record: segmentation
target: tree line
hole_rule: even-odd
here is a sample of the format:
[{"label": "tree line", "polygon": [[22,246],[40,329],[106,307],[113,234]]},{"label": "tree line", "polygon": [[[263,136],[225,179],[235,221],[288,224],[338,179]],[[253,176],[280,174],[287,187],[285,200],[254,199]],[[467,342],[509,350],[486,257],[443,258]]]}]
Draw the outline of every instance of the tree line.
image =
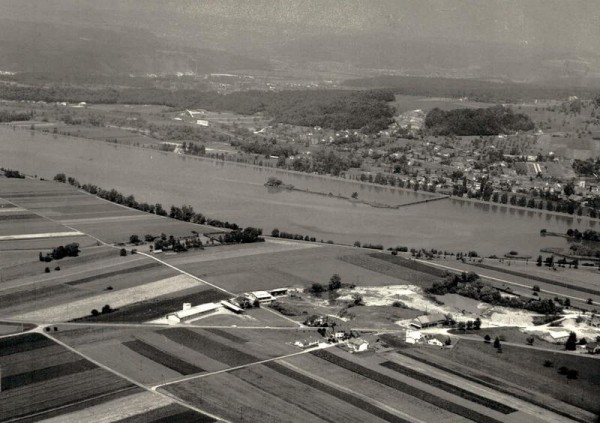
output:
[{"label": "tree line", "polygon": [[223,221],[205,216],[201,213],[195,212],[192,206],[188,205],[183,205],[180,207],[172,205],[169,212],[164,209],[161,203],[151,204],[136,201],[134,195],[125,195],[114,189],[107,190],[99,187],[93,184],[81,184],[74,178],[68,177],[63,173],[59,173],[53,179],[58,182],[68,183],[89,193],[112,202],[119,204],[148,213],[152,213],[161,216],[167,216],[171,218],[188,222],[235,230],[241,229],[239,225],[227,221]]}]

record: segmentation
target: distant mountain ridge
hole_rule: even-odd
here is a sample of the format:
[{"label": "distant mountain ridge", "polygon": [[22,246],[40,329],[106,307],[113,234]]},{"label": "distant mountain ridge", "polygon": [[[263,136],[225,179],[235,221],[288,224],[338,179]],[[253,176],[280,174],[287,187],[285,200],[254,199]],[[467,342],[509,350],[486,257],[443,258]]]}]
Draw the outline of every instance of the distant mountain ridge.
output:
[{"label": "distant mountain ridge", "polygon": [[209,73],[237,69],[267,69],[271,66],[267,61],[242,56],[208,48],[196,48],[169,42],[156,36],[150,31],[138,28],[113,28],[108,29],[44,23],[22,22],[2,19],[0,25],[0,70],[64,74],[92,73],[108,75],[190,72]]}]

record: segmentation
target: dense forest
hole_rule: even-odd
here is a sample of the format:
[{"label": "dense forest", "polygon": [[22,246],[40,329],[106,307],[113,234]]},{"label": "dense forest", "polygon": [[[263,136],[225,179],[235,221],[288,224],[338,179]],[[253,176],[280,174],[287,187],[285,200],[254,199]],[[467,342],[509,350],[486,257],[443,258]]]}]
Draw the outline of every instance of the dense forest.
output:
[{"label": "dense forest", "polygon": [[596,89],[569,87],[559,88],[561,87],[509,82],[496,82],[484,80],[470,79],[401,76],[378,76],[380,77],[346,80],[343,85],[354,88],[381,89],[388,89],[397,94],[433,97],[448,97],[457,98],[466,97],[470,100],[494,103],[505,103],[525,101],[531,101],[537,99],[549,99],[566,98],[575,95],[583,99],[591,99],[598,95]]},{"label": "dense forest", "polygon": [[517,131],[525,131],[534,129],[534,124],[531,119],[527,115],[519,113],[516,114],[509,108],[501,106],[495,106],[490,108],[480,109],[457,109],[448,111],[444,111],[438,108],[432,109],[427,115],[425,121],[425,126],[428,132],[433,135],[440,135],[444,136],[448,135],[467,136],[475,135],[482,136],[497,135],[503,133],[509,133]]},{"label": "dense forest", "polygon": [[262,113],[272,118],[276,122],[304,126],[318,126],[334,129],[361,129],[366,132],[375,132],[386,128],[392,121],[394,110],[388,103],[394,100],[393,92],[384,90],[357,91],[341,90],[296,90],[275,92],[259,91],[246,91],[223,94],[193,90],[171,90],[155,88],[127,88],[123,89],[107,88],[96,89],[64,86],[43,87],[21,86],[0,84],[0,99],[20,101],[71,102],[83,102],[99,104],[152,104],[180,108],[200,108],[213,111],[228,111],[244,115]]}]

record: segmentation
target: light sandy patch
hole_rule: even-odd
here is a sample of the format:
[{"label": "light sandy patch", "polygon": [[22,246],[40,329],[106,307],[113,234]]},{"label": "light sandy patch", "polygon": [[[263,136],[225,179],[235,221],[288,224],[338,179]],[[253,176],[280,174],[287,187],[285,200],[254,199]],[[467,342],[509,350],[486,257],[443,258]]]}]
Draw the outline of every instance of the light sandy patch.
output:
[{"label": "light sandy patch", "polygon": [[133,416],[166,406],[174,402],[163,396],[154,394],[146,391],[138,394],[130,395],[68,414],[44,420],[41,422],[54,423],[75,423],[84,422],[107,423],[118,421]]},{"label": "light sandy patch", "polygon": [[490,312],[489,318],[483,320],[482,327],[505,326],[521,327],[522,328],[533,326],[533,318],[539,314],[522,310],[510,309],[502,307],[494,307]]},{"label": "light sandy patch", "polygon": [[72,231],[68,232],[62,232],[46,233],[30,234],[26,234],[8,235],[0,236],[0,241],[15,240],[39,239],[48,238],[66,237],[77,236],[84,236],[87,234],[77,231]]},{"label": "light sandy patch", "polygon": [[410,285],[388,285],[390,286],[370,287],[356,287],[352,289],[341,289],[339,300],[352,300],[354,294],[358,294],[362,296],[364,304],[368,306],[387,306],[391,305],[396,301],[401,301],[410,308],[431,313],[451,313],[447,308],[435,304],[424,296],[423,291],[418,286]]},{"label": "light sandy patch", "polygon": [[71,302],[67,304],[34,311],[13,317],[17,319],[37,321],[54,322],[66,321],[72,319],[89,315],[92,309],[101,310],[104,305],[108,304],[114,309],[130,304],[146,300],[178,291],[183,290],[201,285],[201,283],[190,277],[185,275],[179,275],[150,283],[114,292],[105,293],[88,298]]}]

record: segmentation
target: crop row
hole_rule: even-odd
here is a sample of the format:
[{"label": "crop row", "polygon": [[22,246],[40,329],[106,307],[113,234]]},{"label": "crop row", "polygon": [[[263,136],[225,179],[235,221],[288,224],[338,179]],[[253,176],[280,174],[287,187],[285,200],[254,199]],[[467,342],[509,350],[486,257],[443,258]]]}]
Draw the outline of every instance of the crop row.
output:
[{"label": "crop row", "polygon": [[77,373],[96,368],[97,366],[90,362],[82,359],[83,360],[79,360],[38,369],[28,372],[2,377],[1,381],[2,391],[13,389],[27,385],[46,381],[55,378]]},{"label": "crop row", "polygon": [[65,406],[90,399],[110,393],[123,390],[132,384],[102,369],[95,369],[87,371],[64,376],[6,391],[0,392],[0,402],[2,406],[0,421],[26,416]]},{"label": "crop row", "polygon": [[0,339],[0,357],[24,352],[55,345],[55,343],[48,338],[40,334],[33,333]]},{"label": "crop row", "polygon": [[161,264],[157,262],[151,262],[140,265],[118,270],[107,272],[86,277],[74,280],[66,283],[68,285],[74,286],[97,280],[104,279],[114,276],[137,272],[161,266]]},{"label": "crop row", "polygon": [[600,291],[595,289],[590,288],[550,279],[542,277],[535,275],[527,274],[520,272],[492,266],[484,264],[478,263],[472,263],[476,266],[485,269],[500,272],[527,279],[533,280],[544,283],[569,289],[594,295],[600,295]]},{"label": "crop row", "polygon": [[116,421],[115,423],[197,423],[214,423],[216,420],[210,417],[188,409],[178,404],[171,404],[150,411]]},{"label": "crop row", "polygon": [[413,355],[401,350],[395,351],[399,354],[405,355],[415,360],[444,371],[448,373],[453,374],[462,378],[479,384],[522,400],[536,405],[540,407],[551,411],[555,413],[582,423],[586,422],[573,415],[555,407],[552,407],[541,401],[536,400],[535,397],[523,395],[513,391],[499,381],[490,381],[480,378],[468,375],[464,373],[442,365],[435,361],[429,360],[422,357]]},{"label": "crop row", "polygon": [[435,281],[439,280],[439,278],[428,273],[413,269],[403,264],[388,261],[382,258],[389,257],[382,254],[374,256],[370,255],[354,255],[344,256],[340,258],[341,260],[368,270],[404,280],[408,281],[412,284],[421,285],[423,284],[428,286]]},{"label": "crop row", "polygon": [[391,361],[387,361],[381,364],[382,366],[405,375],[412,378],[436,387],[450,393],[479,404],[504,414],[509,414],[518,411],[518,410],[500,403],[491,399],[487,398],[466,390],[454,385],[406,367]]},{"label": "crop row", "polygon": [[310,353],[314,355],[339,366],[397,390],[403,392],[435,406],[474,421],[482,423],[500,423],[500,420],[490,417],[471,409],[442,398],[431,393],[415,387],[388,376],[375,371],[343,358],[324,350],[317,350]]},{"label": "crop row", "polygon": [[236,343],[241,344],[247,343],[249,341],[248,340],[235,335],[220,329],[214,328],[207,328],[205,330],[216,335],[229,340]]},{"label": "crop row", "polygon": [[354,395],[342,391],[318,381],[310,377],[297,372],[276,362],[266,362],[265,366],[277,372],[318,390],[333,396],[371,414],[389,422],[396,423],[408,423],[408,421],[386,411]]},{"label": "crop row", "polygon": [[204,372],[205,370],[169,354],[156,348],[151,345],[139,340],[136,340],[123,343],[124,346],[139,354],[163,366],[173,370],[183,375],[187,375],[197,373]]},{"label": "crop row", "polygon": [[173,341],[196,351],[210,358],[231,366],[238,366],[260,361],[260,359],[256,357],[224,344],[216,341],[208,337],[188,329],[177,328],[157,331]]}]

